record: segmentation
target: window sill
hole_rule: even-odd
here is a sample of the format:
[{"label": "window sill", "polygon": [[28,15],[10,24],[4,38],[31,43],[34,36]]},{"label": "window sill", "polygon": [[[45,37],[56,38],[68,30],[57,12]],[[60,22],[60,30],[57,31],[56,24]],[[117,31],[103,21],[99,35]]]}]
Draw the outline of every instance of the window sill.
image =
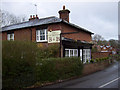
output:
[{"label": "window sill", "polygon": [[47,40],[43,40],[41,41],[35,41],[38,42],[49,42]]}]

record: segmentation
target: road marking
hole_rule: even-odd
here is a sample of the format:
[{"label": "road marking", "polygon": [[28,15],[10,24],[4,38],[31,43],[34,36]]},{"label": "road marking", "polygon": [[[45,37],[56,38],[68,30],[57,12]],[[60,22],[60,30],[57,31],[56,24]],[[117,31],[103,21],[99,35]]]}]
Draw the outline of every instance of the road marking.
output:
[{"label": "road marking", "polygon": [[119,79],[120,79],[120,77],[117,78],[109,82],[98,87],[98,88],[102,88],[108,85],[109,84],[110,84],[115,81]]}]

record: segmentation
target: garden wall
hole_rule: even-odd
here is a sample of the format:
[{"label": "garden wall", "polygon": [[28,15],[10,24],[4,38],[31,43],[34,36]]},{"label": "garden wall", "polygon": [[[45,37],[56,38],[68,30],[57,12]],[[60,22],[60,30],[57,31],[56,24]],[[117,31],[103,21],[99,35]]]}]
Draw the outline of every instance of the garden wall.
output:
[{"label": "garden wall", "polygon": [[92,53],[92,59],[101,58],[105,57],[109,57],[110,53],[111,52],[94,52],[96,53]]},{"label": "garden wall", "polygon": [[95,63],[88,64],[84,64],[83,72],[82,75],[87,75],[98,71],[102,70],[106,67],[110,65],[109,60],[104,61]]}]

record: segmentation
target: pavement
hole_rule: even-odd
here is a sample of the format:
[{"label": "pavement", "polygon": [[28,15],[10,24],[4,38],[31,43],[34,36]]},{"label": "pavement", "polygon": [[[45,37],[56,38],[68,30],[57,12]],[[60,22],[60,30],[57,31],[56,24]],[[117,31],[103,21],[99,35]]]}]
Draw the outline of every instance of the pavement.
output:
[{"label": "pavement", "polygon": [[[41,87],[44,88],[113,88],[114,90],[120,88],[120,73],[117,71],[120,70],[120,62],[115,61],[114,64],[111,65],[107,68],[101,71],[88,75],[83,77],[68,81],[60,83],[59,83],[52,85]],[[39,90],[42,88],[33,88],[35,89],[31,89],[34,90]]]}]

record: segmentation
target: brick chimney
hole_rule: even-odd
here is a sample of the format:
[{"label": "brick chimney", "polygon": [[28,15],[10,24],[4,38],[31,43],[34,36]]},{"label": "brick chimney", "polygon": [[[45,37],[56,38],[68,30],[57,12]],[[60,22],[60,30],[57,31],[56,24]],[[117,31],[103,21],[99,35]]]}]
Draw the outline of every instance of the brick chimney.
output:
[{"label": "brick chimney", "polygon": [[67,21],[68,23],[69,21],[69,14],[70,12],[67,8],[66,10],[64,5],[63,8],[63,10],[60,10],[59,13],[59,18]]},{"label": "brick chimney", "polygon": [[38,15],[34,16],[36,15],[30,15],[29,22],[30,20],[39,19]]}]

